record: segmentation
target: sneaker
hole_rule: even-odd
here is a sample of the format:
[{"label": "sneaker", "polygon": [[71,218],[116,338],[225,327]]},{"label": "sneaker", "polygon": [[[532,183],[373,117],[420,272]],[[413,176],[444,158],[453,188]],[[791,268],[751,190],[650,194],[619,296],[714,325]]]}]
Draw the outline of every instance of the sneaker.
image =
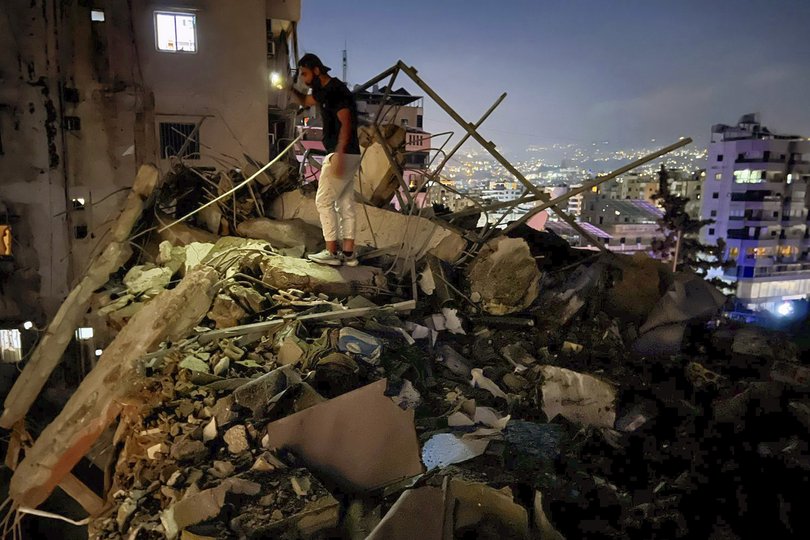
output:
[{"label": "sneaker", "polygon": [[343,264],[350,267],[356,267],[359,263],[356,252],[352,252],[352,256],[348,256],[344,254],[341,256]]},{"label": "sneaker", "polygon": [[342,263],[341,258],[336,254],[334,254],[325,249],[323,251],[313,254],[308,254],[307,257],[310,260],[319,264],[334,266],[340,266]]}]

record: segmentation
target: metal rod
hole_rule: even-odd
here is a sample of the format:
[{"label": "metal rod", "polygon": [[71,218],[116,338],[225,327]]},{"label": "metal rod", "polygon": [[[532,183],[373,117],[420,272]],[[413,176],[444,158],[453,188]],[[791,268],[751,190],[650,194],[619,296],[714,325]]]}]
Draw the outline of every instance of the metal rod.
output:
[{"label": "metal rod", "polygon": [[395,65],[361,85],[355,87],[354,92],[355,94],[365,90],[369,87],[379,82],[393,73],[399,68]]},{"label": "metal rod", "polygon": [[499,202],[484,206],[475,208],[468,208],[441,217],[444,219],[454,219],[460,217],[501,209],[515,206],[540,200],[539,196],[531,195],[527,197],[523,197],[510,201]]},{"label": "metal rod", "polygon": [[203,209],[232,194],[242,187],[248,184],[255,179],[258,175],[262,173],[282,157],[305,135],[303,133],[295,139],[280,153],[276,157],[245,180],[227,192],[201,206],[195,210],[158,230],[158,234],[187,219]]},{"label": "metal rod", "polygon": [[[451,158],[469,138],[471,136],[468,131],[449,152],[445,156],[442,162],[434,170],[434,174],[439,173]],[[474,125],[475,129],[479,128],[483,123],[508,95],[504,91]]]},{"label": "metal rod", "polygon": [[388,99],[394,83],[396,79],[400,69],[394,68],[391,74],[391,78],[388,83],[382,100],[379,105],[379,107],[376,112],[372,125],[376,125],[379,123],[382,112]]},{"label": "metal rod", "polygon": [[[452,157],[469,138],[470,136],[469,132],[465,134],[452,149],[444,155],[442,162],[432,171],[425,175],[425,180],[418,187],[416,191],[418,192],[430,181],[438,177],[446,164]],[[475,129],[479,128],[483,123],[500,104],[506,97],[507,93],[503,92],[499,97],[479,119],[474,125]]]},{"label": "metal rod", "polygon": [[533,208],[518,220],[510,224],[501,234],[505,234],[526,221],[541,211],[566,200],[574,196],[589,190],[603,183],[655,159],[691,143],[692,138],[686,138],[652,153],[651,153],[620,168],[604,176],[600,176],[589,182],[585,183],[581,186],[573,189],[562,195],[547,201]]},{"label": "metal rod", "polygon": [[[416,70],[399,61],[397,65],[400,70],[404,72],[452,118],[518,180],[528,189],[544,201],[548,200],[549,196],[530,182],[497,150],[492,142],[484,139],[475,129],[472,124],[468,123],[425,82],[418,76]],[[582,228],[573,218],[556,206],[552,206],[553,211],[557,214],[582,236],[603,251],[607,251],[604,245],[594,236]]]}]

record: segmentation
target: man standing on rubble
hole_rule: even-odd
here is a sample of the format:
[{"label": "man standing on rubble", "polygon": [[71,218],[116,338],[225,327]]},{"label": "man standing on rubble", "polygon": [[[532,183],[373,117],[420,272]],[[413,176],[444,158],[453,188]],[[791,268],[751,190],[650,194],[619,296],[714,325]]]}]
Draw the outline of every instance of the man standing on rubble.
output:
[{"label": "man standing on rubble", "polygon": [[[358,264],[354,245],[356,223],[354,193],[354,175],[360,165],[361,156],[357,132],[357,109],[354,96],[343,82],[328,75],[329,70],[316,55],[310,53],[303,56],[298,63],[298,77],[312,90],[311,94],[304,94],[291,86],[291,91],[299,103],[305,107],[317,105],[323,122],[323,143],[327,152],[322,165],[316,197],[316,201],[327,249],[307,256],[316,263],[336,266],[343,264],[354,267]],[[342,251],[338,252],[338,236],[342,239]]]}]

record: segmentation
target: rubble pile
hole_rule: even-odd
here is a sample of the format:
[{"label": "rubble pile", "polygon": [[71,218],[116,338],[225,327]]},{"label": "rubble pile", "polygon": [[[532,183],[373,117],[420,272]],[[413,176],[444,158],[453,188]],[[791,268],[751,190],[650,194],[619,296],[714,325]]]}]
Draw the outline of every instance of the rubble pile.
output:
[{"label": "rubble pile", "polygon": [[[105,473],[104,508],[90,518],[91,539],[321,538],[743,538],[754,524],[783,539],[806,532],[809,519],[798,512],[810,469],[807,431],[810,427],[809,370],[783,336],[716,318],[725,298],[697,276],[672,272],[653,259],[571,249],[560,237],[521,226],[474,249],[448,249],[463,238],[436,217],[412,217],[375,207],[375,211],[413,224],[413,237],[378,237],[378,244],[362,243],[360,267],[322,267],[301,258],[316,245],[304,214],[276,220],[251,216],[226,228],[236,234],[266,230],[252,238],[221,236],[210,242],[153,242],[151,259],[124,267],[93,299],[94,314],[119,333],[61,414],[25,452],[11,485],[11,497],[21,506],[37,506],[89,449],[106,441],[114,457]],[[312,195],[295,190],[278,198],[297,199],[296,213],[311,203]],[[423,221],[446,232],[436,239],[420,228]],[[131,347],[133,336],[148,338],[149,351]],[[117,388],[99,392],[99,379]]]}]

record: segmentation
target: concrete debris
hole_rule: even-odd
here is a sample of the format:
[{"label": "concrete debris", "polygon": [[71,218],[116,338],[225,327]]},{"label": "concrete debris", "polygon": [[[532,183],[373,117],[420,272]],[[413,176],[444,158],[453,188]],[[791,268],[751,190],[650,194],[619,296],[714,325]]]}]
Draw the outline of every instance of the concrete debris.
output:
[{"label": "concrete debris", "polygon": [[[383,148],[405,132],[399,128],[365,134],[370,152],[355,186],[369,204],[358,209],[358,249],[363,266],[324,267],[303,259],[304,253],[322,248],[318,217],[309,188],[296,189],[297,178],[289,163],[278,164],[246,193],[138,242],[139,254],[129,265],[131,227],[159,229],[175,219],[147,206],[147,185],[121,214],[114,239],[61,308],[6,401],[2,426],[13,427],[6,462],[14,470],[9,493],[15,508],[40,506],[58,485],[90,513],[88,533],[93,540],[152,538],[546,538],[740,537],[762,524],[777,537],[807,537],[810,519],[793,511],[804,499],[810,424],[810,369],[786,335],[715,317],[725,298],[705,282],[639,254],[633,256],[574,249],[554,234],[519,226],[483,239],[473,226],[445,222],[438,211],[395,212],[388,205],[400,181],[390,176],[398,148]],[[33,440],[20,424],[78,326],[94,325],[101,356],[52,422]],[[189,169],[179,163],[176,170],[209,180],[211,189],[224,194],[244,173]],[[85,456],[104,473],[103,493],[91,490],[70,471]],[[160,201],[189,204],[173,186],[161,186]],[[740,500],[763,511],[743,512],[726,502]]]},{"label": "concrete debris", "polygon": [[144,294],[152,296],[160,292],[167,287],[174,272],[170,268],[162,267],[156,267],[149,265],[133,266],[123,278],[123,282],[131,294],[136,295]]},{"label": "concrete debris", "polygon": [[[401,256],[420,259],[429,253],[446,262],[454,263],[460,258],[467,243],[461,235],[440,223],[417,216],[410,216],[369,205],[358,206],[357,213],[356,245],[382,250],[399,251]],[[305,195],[298,191],[286,192],[274,200],[269,213],[276,219],[285,220],[298,218],[311,225],[320,227],[319,215],[315,206],[314,196]],[[410,240],[403,247],[402,242],[405,231]]]},{"label": "concrete debris", "polygon": [[235,300],[226,294],[218,294],[214,301],[211,311],[207,315],[209,319],[213,320],[216,324],[215,328],[228,328],[239,325],[247,315],[246,310],[241,307]]},{"label": "concrete debris", "polygon": [[563,368],[545,365],[539,369],[543,379],[539,390],[542,396],[543,410],[550,421],[559,414],[573,422],[596,427],[613,428],[615,423],[616,415],[616,394],[613,386],[593,376],[579,373]]},{"label": "concrete debris", "polygon": [[76,464],[105,429],[122,412],[124,403],[131,403],[136,393],[143,391],[143,356],[155,350],[165,339],[178,339],[188,334],[209,309],[218,272],[208,267],[200,267],[188,274],[175,289],[164,291],[137,313],[105,350],[97,365],[83,381],[54,421],[45,428],[16,470],[10,484],[9,494],[16,501],[27,506],[36,507],[43,502],[65,474]]},{"label": "concrete debris", "polygon": [[262,259],[261,265],[262,275],[262,282],[276,289],[301,289],[315,293],[321,293],[333,296],[344,297],[370,290],[385,289],[387,282],[381,271],[376,268],[363,266],[335,268],[296,258],[280,256]]},{"label": "concrete debris", "polygon": [[247,432],[245,426],[238,425],[232,427],[226,431],[223,437],[224,440],[230,453],[236,455],[240,454],[246,451],[250,448]]},{"label": "concrete debris", "polygon": [[531,254],[528,244],[523,239],[499,237],[485,245],[467,269],[466,275],[471,293],[479,295],[484,311],[494,315],[504,315],[526,310],[539,296],[540,272]]},{"label": "concrete debris", "polygon": [[283,220],[275,220],[267,218],[259,218],[242,221],[237,228],[238,235],[248,238],[267,240],[273,247],[284,247],[289,248],[303,245],[307,252],[313,253],[323,248],[323,238],[320,228],[299,219]]}]

